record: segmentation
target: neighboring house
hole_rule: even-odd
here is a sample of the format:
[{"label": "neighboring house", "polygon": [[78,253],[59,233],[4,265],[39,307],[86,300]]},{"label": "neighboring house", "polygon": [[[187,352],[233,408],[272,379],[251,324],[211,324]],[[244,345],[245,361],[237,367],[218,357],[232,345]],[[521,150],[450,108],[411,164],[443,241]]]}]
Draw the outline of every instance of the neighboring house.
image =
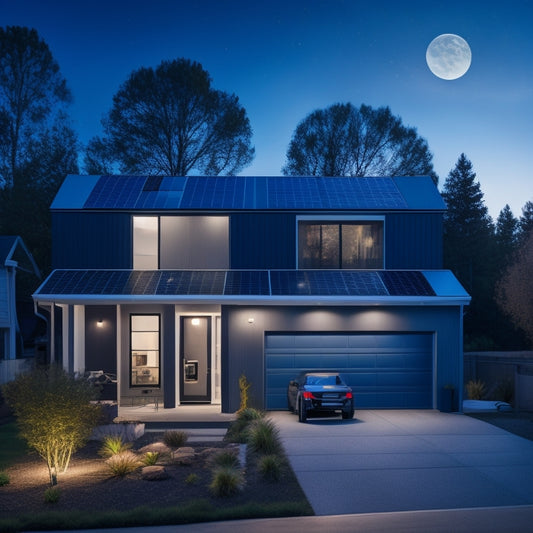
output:
[{"label": "neighboring house", "polygon": [[22,368],[24,361],[16,359],[23,354],[23,344],[17,315],[16,296],[16,276],[17,270],[26,270],[34,274],[40,279],[40,272],[31,254],[20,237],[16,236],[0,236],[0,384],[5,383],[13,378],[17,372]]},{"label": "neighboring house", "polygon": [[268,409],[285,409],[287,382],[302,369],[331,369],[343,372],[354,389],[357,408],[442,408],[441,392],[452,385],[456,391],[456,408],[460,408],[462,397],[462,316],[470,298],[450,271],[442,270],[442,232],[445,204],[430,177],[331,178],[313,177],[206,177],[67,176],[52,205],[54,270],[33,296],[40,310],[50,313],[51,353],[71,372],[102,371],[118,375],[118,405],[130,405],[154,396],[166,408],[198,403],[219,404],[223,413],[239,409],[239,377],[244,374],[250,383],[253,405]]}]

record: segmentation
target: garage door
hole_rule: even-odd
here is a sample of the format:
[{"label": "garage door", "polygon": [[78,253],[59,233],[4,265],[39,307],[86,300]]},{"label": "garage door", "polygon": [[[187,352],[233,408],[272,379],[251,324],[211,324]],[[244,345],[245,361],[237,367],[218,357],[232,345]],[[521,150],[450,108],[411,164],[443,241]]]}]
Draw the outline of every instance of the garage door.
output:
[{"label": "garage door", "polygon": [[288,381],[301,371],[310,370],[333,370],[341,372],[354,390],[357,408],[433,408],[433,336],[429,334],[333,334],[326,333],[307,334],[271,334],[265,336],[266,390],[266,409],[287,409],[286,393]]}]

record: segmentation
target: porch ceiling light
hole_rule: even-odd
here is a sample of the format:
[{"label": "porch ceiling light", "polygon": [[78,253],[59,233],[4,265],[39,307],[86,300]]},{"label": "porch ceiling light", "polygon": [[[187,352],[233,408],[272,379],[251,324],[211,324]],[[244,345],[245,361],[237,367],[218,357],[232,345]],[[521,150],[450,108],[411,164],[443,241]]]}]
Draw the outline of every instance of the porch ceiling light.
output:
[{"label": "porch ceiling light", "polygon": [[193,326],[197,326],[200,325],[200,319],[198,318],[192,318],[191,323]]}]

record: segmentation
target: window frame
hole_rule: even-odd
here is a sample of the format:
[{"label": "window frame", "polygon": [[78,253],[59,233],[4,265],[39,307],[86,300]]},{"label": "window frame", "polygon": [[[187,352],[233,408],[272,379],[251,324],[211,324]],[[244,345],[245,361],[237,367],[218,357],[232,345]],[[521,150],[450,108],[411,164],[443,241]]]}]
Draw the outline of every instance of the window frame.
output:
[{"label": "window frame", "polygon": [[[329,215],[300,215],[296,217],[296,225],[295,229],[296,237],[296,251],[295,249],[296,258],[295,263],[298,270],[302,269],[300,264],[299,249],[299,234],[300,222],[315,222],[318,224],[326,224],[329,222],[340,225],[344,222],[348,224],[371,222],[381,222],[383,229],[382,264],[380,268],[371,270],[384,270],[386,263],[386,245],[386,225],[385,221],[386,217],[383,215]],[[307,270],[328,270],[328,268],[317,268],[313,269],[309,268],[304,268]],[[329,270],[343,270],[342,266]],[[342,245],[342,238],[340,235],[339,240],[339,245]],[[367,270],[363,268],[358,270]]]},{"label": "window frame", "polygon": [[[131,313],[129,316],[129,384],[130,388],[154,388],[161,389],[161,313]],[[157,351],[157,383],[133,383],[133,372],[134,368],[133,361],[134,357],[138,358],[145,354],[135,354],[141,350],[133,348],[133,333],[138,332],[147,332],[154,333],[154,330],[133,330],[133,321],[134,317],[157,317],[157,333],[158,345],[157,350],[144,350],[147,351]],[[135,365],[135,367],[140,366],[149,366],[147,365]],[[146,358],[148,359],[147,353]]]}]

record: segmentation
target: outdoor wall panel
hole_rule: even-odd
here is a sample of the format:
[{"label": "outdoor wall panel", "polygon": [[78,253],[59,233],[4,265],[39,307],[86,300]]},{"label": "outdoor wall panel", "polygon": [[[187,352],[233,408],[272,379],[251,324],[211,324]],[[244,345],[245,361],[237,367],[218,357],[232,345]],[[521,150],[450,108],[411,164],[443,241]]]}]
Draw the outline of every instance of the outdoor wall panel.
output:
[{"label": "outdoor wall panel", "polygon": [[131,215],[122,213],[53,212],[52,212],[52,268],[75,269],[81,269],[96,268],[100,269],[121,268],[132,268]]},{"label": "outdoor wall panel", "polygon": [[232,269],[270,269],[283,268],[292,269],[296,267],[296,242],[295,215],[276,213],[272,214],[262,213],[237,213],[231,215],[230,228],[231,257],[230,264]]},{"label": "outdoor wall panel", "polygon": [[397,213],[386,215],[385,238],[385,256],[387,269],[439,269],[443,267],[442,244],[443,223],[442,214],[438,213]]}]

